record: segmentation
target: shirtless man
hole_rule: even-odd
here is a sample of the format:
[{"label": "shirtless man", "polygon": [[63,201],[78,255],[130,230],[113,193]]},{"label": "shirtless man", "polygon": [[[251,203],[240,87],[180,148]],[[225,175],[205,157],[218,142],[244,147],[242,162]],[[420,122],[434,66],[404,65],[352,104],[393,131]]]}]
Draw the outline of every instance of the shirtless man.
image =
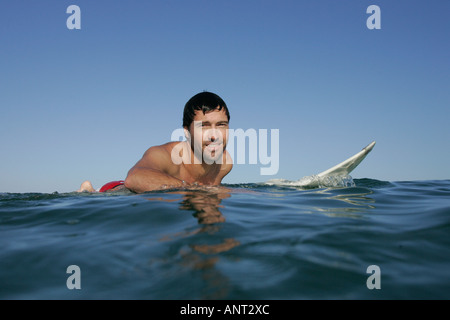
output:
[{"label": "shirtless man", "polygon": [[[137,193],[161,189],[182,187],[192,185],[219,185],[223,178],[232,170],[232,160],[226,149],[230,116],[226,104],[218,95],[208,92],[201,92],[190,99],[185,105],[183,117],[183,126],[187,141],[169,142],[163,145],[150,147],[143,156],[129,171],[125,180],[108,183],[100,189],[100,192],[122,190],[126,188]],[[78,191],[96,192],[89,181],[84,181]]]}]

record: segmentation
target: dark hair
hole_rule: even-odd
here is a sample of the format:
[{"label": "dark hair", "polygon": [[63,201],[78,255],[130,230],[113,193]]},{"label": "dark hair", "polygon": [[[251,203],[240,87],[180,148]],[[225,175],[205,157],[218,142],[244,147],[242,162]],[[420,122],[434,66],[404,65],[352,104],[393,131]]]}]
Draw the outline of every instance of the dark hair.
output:
[{"label": "dark hair", "polygon": [[217,95],[213,93],[204,91],[193,96],[186,104],[184,108],[183,119],[183,127],[189,128],[193,120],[195,115],[195,111],[200,110],[204,113],[218,109],[219,111],[223,108],[226,114],[229,122],[230,116],[227,106],[223,100]]}]

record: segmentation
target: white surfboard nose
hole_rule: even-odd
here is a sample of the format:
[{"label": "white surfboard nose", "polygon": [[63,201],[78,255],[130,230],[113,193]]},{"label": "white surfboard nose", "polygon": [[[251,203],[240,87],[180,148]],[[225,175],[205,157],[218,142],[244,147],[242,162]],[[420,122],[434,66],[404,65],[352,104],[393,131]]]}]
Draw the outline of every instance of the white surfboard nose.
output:
[{"label": "white surfboard nose", "polygon": [[366,153],[370,152],[372,150],[376,143],[376,141],[374,141],[372,142],[364,148],[362,149],[366,151]]},{"label": "white surfboard nose", "polygon": [[373,141],[359,152],[351,157],[331,168],[318,174],[319,177],[322,177],[332,175],[347,175],[355,169],[367,155],[371,151],[375,144],[375,141]]}]

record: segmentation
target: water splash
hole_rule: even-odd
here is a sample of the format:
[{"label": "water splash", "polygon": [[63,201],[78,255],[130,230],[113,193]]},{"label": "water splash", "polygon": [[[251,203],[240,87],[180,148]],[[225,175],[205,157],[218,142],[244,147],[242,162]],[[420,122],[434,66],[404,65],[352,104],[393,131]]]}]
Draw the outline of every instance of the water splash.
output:
[{"label": "water splash", "polygon": [[310,176],[306,176],[298,180],[294,181],[283,179],[271,179],[263,184],[270,185],[289,187],[292,187],[308,189],[314,188],[335,187],[354,187],[355,183],[350,175],[341,175],[320,177],[316,175],[312,175]]}]

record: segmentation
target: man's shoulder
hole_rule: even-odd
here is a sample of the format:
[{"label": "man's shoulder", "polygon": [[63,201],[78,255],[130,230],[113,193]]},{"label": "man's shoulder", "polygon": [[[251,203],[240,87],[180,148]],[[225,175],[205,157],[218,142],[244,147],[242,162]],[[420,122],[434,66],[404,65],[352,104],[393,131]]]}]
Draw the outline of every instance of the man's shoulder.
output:
[{"label": "man's shoulder", "polygon": [[173,164],[171,153],[173,149],[179,142],[171,142],[160,145],[156,145],[151,147],[147,149],[142,157],[142,159],[138,162],[138,166],[158,170],[172,175],[176,174],[177,166]]},{"label": "man's shoulder", "polygon": [[149,148],[148,148],[144,154],[144,157],[161,156],[170,156],[172,150],[179,142],[174,141],[176,142],[170,142],[160,145],[156,145]]},{"label": "man's shoulder", "polygon": [[151,147],[146,150],[140,162],[141,165],[151,168],[155,168],[161,170],[169,170],[172,165],[171,153],[176,144],[180,142],[170,142],[160,145],[156,145]]}]

